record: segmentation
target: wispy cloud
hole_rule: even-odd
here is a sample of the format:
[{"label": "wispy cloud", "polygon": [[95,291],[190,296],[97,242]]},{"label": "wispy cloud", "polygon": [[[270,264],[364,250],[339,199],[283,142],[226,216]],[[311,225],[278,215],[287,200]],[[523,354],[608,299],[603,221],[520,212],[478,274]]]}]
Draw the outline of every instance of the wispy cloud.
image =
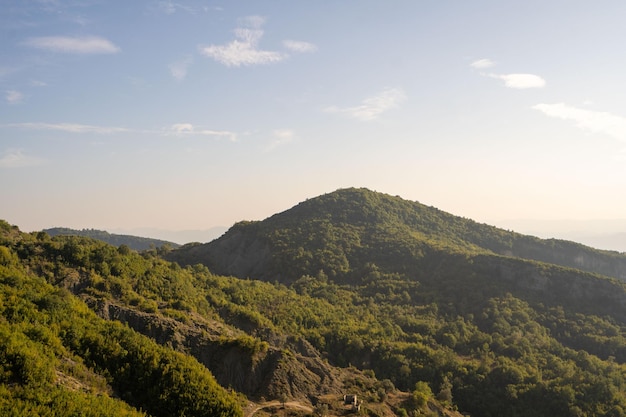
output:
[{"label": "wispy cloud", "polygon": [[71,123],[49,123],[29,122],[27,123],[21,123],[7,124],[3,126],[18,128],[36,130],[43,130],[62,131],[72,133],[88,133],[107,134],[116,133],[133,132],[129,129],[120,127],[112,127],[88,125]]},{"label": "wispy cloud", "polygon": [[196,7],[181,3],[170,1],[159,1],[156,5],[155,9],[160,12],[170,15],[179,12],[183,12],[191,14],[197,14],[201,12],[222,11],[223,9],[218,6],[204,6]]},{"label": "wispy cloud", "polygon": [[188,6],[170,1],[159,1],[157,5],[157,9],[164,13],[169,14],[173,14],[180,10],[192,13],[194,12],[194,9]]},{"label": "wispy cloud", "polygon": [[23,44],[30,47],[41,49],[53,52],[77,54],[108,54],[120,52],[120,48],[108,40],[100,37],[91,36],[83,37],[55,36],[50,36],[46,37],[35,37],[25,40]]},{"label": "wispy cloud", "polygon": [[11,104],[15,104],[21,102],[24,98],[23,94],[19,91],[15,90],[7,90],[6,93],[5,97],[7,102]]},{"label": "wispy cloud", "polygon": [[[258,16],[251,16],[240,19],[238,27],[234,30],[235,40],[223,45],[212,45],[200,47],[200,52],[204,55],[213,59],[220,63],[229,67],[234,67],[260,65],[273,64],[284,60],[290,56],[288,52],[265,50],[259,48],[260,41],[264,34],[262,27],[265,23],[265,18]],[[284,40],[283,45],[289,52],[302,53],[315,51],[318,48],[313,44],[308,42],[291,40]]]},{"label": "wispy cloud", "polygon": [[264,23],[265,19],[259,16],[252,16],[242,20],[240,26],[235,29],[235,35],[236,39],[225,45],[211,45],[199,48],[201,53],[227,66],[232,67],[269,64],[281,61],[285,59],[286,55],[276,51],[263,50],[258,48],[258,44],[264,33],[261,28]]},{"label": "wispy cloud", "polygon": [[406,100],[406,96],[403,90],[396,88],[389,88],[374,96],[369,97],[363,100],[360,105],[352,107],[347,107],[343,108],[335,106],[332,106],[325,109],[326,112],[342,114],[346,114],[354,118],[365,121],[377,119],[381,114],[387,111],[398,107]]},{"label": "wispy cloud", "polygon": [[163,133],[166,135],[185,136],[203,136],[224,137],[233,142],[237,141],[237,137],[236,133],[229,131],[214,130],[195,127],[193,124],[187,123],[172,124],[169,128],[164,129]]},{"label": "wispy cloud", "polygon": [[35,166],[39,165],[43,163],[43,159],[24,154],[23,150],[17,149],[10,149],[0,153],[0,168],[15,168]]},{"label": "wispy cloud", "polygon": [[292,142],[295,137],[295,132],[290,129],[277,129],[272,132],[272,139],[269,144],[264,151],[270,151],[280,146],[282,146]]},{"label": "wispy cloud", "polygon": [[190,56],[186,56],[183,60],[170,64],[169,68],[171,74],[176,80],[181,81],[186,78],[189,66],[193,63],[193,58]]},{"label": "wispy cloud", "polygon": [[215,130],[197,127],[189,123],[181,123],[175,124],[159,129],[134,129],[121,127],[101,126],[90,125],[71,123],[50,123],[31,122],[27,123],[17,123],[0,125],[0,127],[36,130],[59,131],[76,134],[95,134],[108,135],[129,133],[132,134],[151,135],[166,136],[201,136],[224,137],[231,141],[237,141],[237,135],[235,132],[220,130]]},{"label": "wispy cloud", "polygon": [[484,58],[485,59],[480,59],[472,62],[470,65],[472,68],[479,69],[484,69],[492,67],[495,65],[495,62],[490,59]]},{"label": "wispy cloud", "polygon": [[504,81],[506,87],[515,89],[519,89],[542,88],[546,85],[546,81],[539,76],[533,74],[519,73],[515,73],[513,74],[485,74],[488,76],[493,78],[500,79]]},{"label": "wispy cloud", "polygon": [[601,133],[626,142],[626,118],[606,112],[595,111],[569,106],[563,103],[548,104],[542,103],[534,106],[532,108],[541,112],[550,117],[558,118],[564,120],[572,121],[576,127],[596,133]]},{"label": "wispy cloud", "polygon": [[302,41],[288,40],[284,40],[283,45],[289,50],[293,52],[306,53],[310,52],[314,52],[317,50],[317,46],[311,43]]}]

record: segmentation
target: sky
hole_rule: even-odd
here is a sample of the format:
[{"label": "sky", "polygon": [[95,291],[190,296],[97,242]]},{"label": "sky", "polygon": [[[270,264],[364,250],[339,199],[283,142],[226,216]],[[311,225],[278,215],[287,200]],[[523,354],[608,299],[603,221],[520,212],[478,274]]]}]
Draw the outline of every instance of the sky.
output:
[{"label": "sky", "polygon": [[536,0],[514,1],[490,0],[306,1],[0,0],[0,217],[28,232],[56,226],[110,230],[200,230],[230,226],[240,220],[261,220],[310,198],[345,187],[364,187],[436,207],[453,214],[523,232],[555,234],[554,224],[568,223],[592,233],[594,225],[603,224],[603,233],[626,233],[626,53],[626,4],[621,0]]}]

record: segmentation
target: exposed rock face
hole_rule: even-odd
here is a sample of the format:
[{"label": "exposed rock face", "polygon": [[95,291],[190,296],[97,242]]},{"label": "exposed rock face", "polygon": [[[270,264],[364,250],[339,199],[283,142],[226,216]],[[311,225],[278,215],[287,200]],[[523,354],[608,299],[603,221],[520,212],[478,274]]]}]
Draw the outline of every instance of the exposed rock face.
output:
[{"label": "exposed rock face", "polygon": [[235,227],[220,238],[218,246],[206,244],[187,247],[183,250],[170,253],[165,257],[169,260],[175,261],[182,265],[192,265],[198,263],[202,263],[218,274],[247,278],[252,277],[256,278],[263,275],[269,267],[271,259],[270,246],[260,238],[235,226]]},{"label": "exposed rock face", "polygon": [[257,352],[237,342],[238,332],[221,324],[197,320],[190,324],[182,323],[170,318],[138,311],[113,303],[100,300],[87,299],[88,304],[101,316],[106,319],[122,321],[135,330],[152,338],[160,344],[170,345],[175,349],[193,355],[211,371],[220,385],[232,388],[252,398],[278,398],[283,394],[295,399],[308,400],[310,393],[329,394],[340,394],[342,385],[339,370],[328,365],[311,345],[302,339],[294,340],[289,338],[280,346],[272,345]]},{"label": "exposed rock face", "polygon": [[560,240],[551,239],[547,240],[531,239],[527,237],[517,239],[514,244],[510,254],[512,256],[565,266],[617,278],[626,281],[626,256],[617,252],[601,251],[597,251],[577,243]]},{"label": "exposed rock face", "polygon": [[487,275],[508,283],[508,288],[521,292],[532,292],[540,295],[537,299],[543,299],[546,303],[561,304],[576,304],[580,311],[585,311],[589,314],[618,316],[621,320],[626,320],[626,294],[623,289],[626,285],[618,280],[609,280],[591,273],[585,274],[573,269],[569,270],[561,267],[548,265],[539,266],[524,260],[511,258],[501,258],[493,256],[479,256],[474,258],[474,263]]}]

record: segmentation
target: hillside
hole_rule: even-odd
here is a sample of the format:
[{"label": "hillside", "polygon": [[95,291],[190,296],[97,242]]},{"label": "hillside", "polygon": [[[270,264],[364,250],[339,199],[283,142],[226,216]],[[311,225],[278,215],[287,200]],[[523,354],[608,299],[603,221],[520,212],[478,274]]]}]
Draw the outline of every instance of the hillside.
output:
[{"label": "hillside", "polygon": [[[72,249],[56,253],[57,261],[45,261],[45,252],[55,248],[42,232],[35,236],[21,233],[4,222],[0,224],[0,416],[62,416],[75,415],[108,416],[182,416],[186,415],[235,417],[242,416],[241,405],[236,397],[217,384],[213,375],[195,359],[158,344],[117,321],[108,321],[99,317],[63,286],[51,285],[62,280],[72,280],[87,271],[68,269],[64,264],[87,248],[73,243]],[[178,381],[187,381],[183,386]]]},{"label": "hillside", "polygon": [[75,229],[60,227],[56,227],[42,230],[51,236],[66,235],[87,237],[99,240],[115,246],[125,245],[134,250],[148,250],[152,248],[176,248],[181,246],[175,243],[158,239],[148,238],[130,235],[117,234],[113,234],[106,231],[94,229],[83,229],[79,230]]},{"label": "hillside", "polygon": [[202,245],[188,244],[168,257],[182,264],[204,263],[217,273],[291,281],[305,274],[316,274],[323,267],[333,266],[326,272],[347,278],[342,272],[370,262],[382,264],[388,263],[390,250],[403,251],[398,257],[424,258],[424,251],[440,251],[477,254],[494,254],[554,264],[626,280],[626,255],[615,252],[596,250],[577,243],[552,239],[541,239],[508,231],[449,214],[432,207],[364,189],[344,189],[305,201],[286,211],[275,215],[261,222],[240,222],[217,240]]},{"label": "hillside", "polygon": [[[117,407],[120,415],[145,412],[151,415],[199,415],[204,400],[224,411],[207,411],[212,415],[249,415],[257,409],[260,416],[346,416],[352,409],[342,401],[343,394],[357,394],[364,416],[460,416],[460,412],[480,417],[511,415],[542,417],[597,416],[626,416],[626,283],[616,277],[496,252],[481,241],[497,247],[509,237],[535,240],[455,217],[399,198],[351,188],[315,198],[261,222],[240,222],[211,245],[188,245],[168,254],[187,266],[163,260],[164,251],[134,251],[125,245],[117,247],[90,238],[27,233],[0,221],[0,328],[9,340],[0,351],[0,389],[8,400],[0,404],[0,414],[15,415],[15,409],[52,410],[45,415],[63,415],[61,401],[70,401],[81,410]],[[608,261],[620,255],[582,247],[586,255],[615,267]],[[39,386],[33,382],[39,374],[48,375]]]},{"label": "hillside", "polygon": [[[166,256],[184,265],[203,264],[216,273],[269,281],[311,298],[306,309],[297,302],[249,292],[241,299],[282,327],[302,334],[334,363],[372,369],[379,378],[387,378],[403,389],[411,389],[417,381],[427,381],[433,390],[448,390],[458,409],[480,416],[518,415],[549,416],[590,415],[624,415],[623,383],[626,377],[626,285],[623,281],[626,256],[613,252],[600,251],[571,242],[537,239],[459,218],[430,207],[362,189],[347,189],[314,198],[260,222],[240,222],[214,242],[184,246]],[[601,389],[607,378],[617,378]]]},{"label": "hillside", "polygon": [[[387,416],[411,398],[397,392],[393,384],[384,383],[354,368],[344,369],[331,366],[313,346],[302,337],[276,326],[258,310],[250,309],[240,302],[241,297],[259,290],[281,297],[283,292],[269,285],[259,288],[253,283],[213,275],[205,268],[198,267],[185,269],[159,259],[155,251],[137,253],[124,246],[117,248],[96,240],[75,236],[50,237],[44,232],[26,234],[0,221],[0,329],[6,337],[0,345],[0,390],[5,397],[0,402],[0,415],[66,415],[70,413],[94,415],[143,415],[142,410],[152,416],[203,415],[238,416],[247,399],[260,402],[259,409],[269,400],[287,399],[306,410],[322,398],[333,403],[348,389],[367,401],[366,409]],[[424,405],[439,415],[456,415],[430,396]],[[72,402],[74,409],[62,406],[63,401]],[[393,394],[394,402],[386,401],[387,392]],[[337,407],[341,415],[345,408]]]}]

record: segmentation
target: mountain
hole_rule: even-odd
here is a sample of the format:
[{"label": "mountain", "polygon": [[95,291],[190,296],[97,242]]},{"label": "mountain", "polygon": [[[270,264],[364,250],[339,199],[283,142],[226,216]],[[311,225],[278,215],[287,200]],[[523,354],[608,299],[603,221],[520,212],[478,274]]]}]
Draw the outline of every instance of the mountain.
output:
[{"label": "mountain", "polygon": [[125,245],[134,250],[139,251],[162,247],[175,248],[181,246],[175,243],[158,239],[148,238],[130,235],[112,234],[106,231],[91,229],[85,229],[79,230],[61,227],[56,227],[42,230],[51,236],[66,235],[73,235],[93,238],[110,244],[116,246]]},{"label": "mountain", "polygon": [[354,278],[356,270],[366,263],[389,266],[394,272],[401,272],[411,264],[428,259],[428,253],[450,253],[509,257],[549,263],[626,280],[626,255],[615,252],[597,250],[574,242],[552,239],[542,239],[508,231],[449,214],[432,207],[364,189],[344,189],[309,200],[260,222],[240,222],[217,240],[201,245],[191,243],[172,253],[169,258],[183,264],[203,263],[218,273],[291,282],[303,275],[315,275],[322,269],[326,274],[343,282]]},{"label": "mountain", "polygon": [[420,381],[426,381],[445,398],[450,396],[458,408],[475,416],[524,415],[542,416],[599,415],[625,415],[626,402],[621,385],[626,379],[626,257],[616,252],[602,251],[571,242],[526,236],[455,216],[418,203],[364,189],[343,189],[305,201],[290,209],[259,222],[238,222],[220,238],[206,244],[188,244],[165,256],[183,265],[204,265],[214,272],[253,281],[259,279],[294,291],[307,300],[288,302],[269,293],[241,299],[282,327],[303,335],[335,364],[373,370],[378,378],[388,379],[401,388],[410,390]]},{"label": "mountain", "polygon": [[[213,243],[186,245],[174,251],[136,251],[84,237],[27,233],[0,221],[0,397],[0,415],[30,415],[29,409],[52,410],[48,415],[63,415],[63,400],[99,411],[112,404],[129,415],[143,409],[150,415],[200,415],[195,396],[224,409],[211,415],[249,414],[261,407],[266,414],[344,416],[359,404],[363,414],[383,417],[428,415],[490,417],[509,415],[541,417],[598,416],[626,417],[626,282],[622,279],[621,254],[594,250],[571,242],[543,240],[501,230],[396,197],[361,189],[346,189],[313,198],[261,222],[240,222]],[[345,404],[343,394],[357,395],[358,403]]]},{"label": "mountain", "polygon": [[[178,265],[159,259],[157,251],[136,252],[123,245],[116,247],[95,239],[73,235],[49,236],[46,232],[24,233],[0,220],[0,394],[0,415],[105,415],[204,416],[236,417],[241,415],[243,406],[269,407],[286,398],[299,409],[310,409],[322,400],[326,409],[342,415],[347,409],[339,400],[346,391],[354,393],[367,402],[366,409],[383,416],[394,416],[393,407],[410,403],[410,394],[399,392],[389,381],[383,382],[359,370],[334,367],[307,339],[275,325],[257,309],[248,308],[242,300],[260,293],[286,299],[284,290],[270,285],[216,276],[203,267],[181,269]],[[420,407],[443,415],[461,417],[429,395]],[[297,295],[292,291],[287,291],[288,299]]]}]

